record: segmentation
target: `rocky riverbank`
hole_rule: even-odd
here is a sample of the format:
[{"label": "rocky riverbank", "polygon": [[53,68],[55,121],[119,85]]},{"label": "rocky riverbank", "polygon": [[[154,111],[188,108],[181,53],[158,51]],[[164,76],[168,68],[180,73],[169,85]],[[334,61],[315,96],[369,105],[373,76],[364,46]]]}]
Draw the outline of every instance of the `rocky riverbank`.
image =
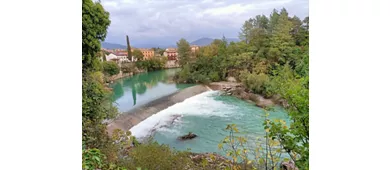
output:
[{"label": "rocky riverbank", "polygon": [[183,101],[188,98],[204,92],[210,90],[206,86],[202,85],[197,85],[182,90],[174,93],[170,95],[160,98],[149,103],[143,106],[141,106],[130,111],[122,114],[108,124],[107,129],[108,133],[111,135],[114,129],[120,129],[124,131],[128,131],[131,128],[152,115],[171,106],[175,104]]},{"label": "rocky riverbank", "polygon": [[135,72],[125,73],[124,74],[121,70],[118,74],[111,76],[110,76],[106,78],[106,82],[111,83],[112,83],[117,80],[120,79],[133,76],[133,75],[141,73],[146,72],[145,70],[138,70],[138,68]]},{"label": "rocky riverbank", "polygon": [[263,108],[265,107],[272,106],[276,105],[287,106],[287,102],[279,97],[278,96],[274,96],[271,98],[266,98],[258,94],[254,94],[244,87],[242,83],[234,82],[235,81],[232,81],[228,82],[213,82],[208,85],[212,90],[219,90],[224,92],[224,94],[234,96],[246,101],[254,103],[258,106]]}]

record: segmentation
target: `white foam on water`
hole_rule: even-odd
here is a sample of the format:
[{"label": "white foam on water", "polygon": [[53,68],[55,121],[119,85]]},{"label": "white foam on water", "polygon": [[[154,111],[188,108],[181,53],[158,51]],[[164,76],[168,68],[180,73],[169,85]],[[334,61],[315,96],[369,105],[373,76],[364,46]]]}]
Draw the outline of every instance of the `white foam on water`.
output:
[{"label": "white foam on water", "polygon": [[[207,116],[205,117],[215,116],[226,117],[233,112],[226,111],[226,110],[230,110],[234,109],[234,106],[225,104],[221,101],[214,100],[212,96],[218,94],[218,91],[207,91],[189,98],[181,102],[171,106],[151,116],[130,129],[133,135],[138,138],[143,138],[149,136],[151,131],[163,128],[167,129],[166,126],[168,126],[172,123],[172,119],[176,117],[175,123],[180,123],[180,117],[178,120],[176,115],[180,115],[185,116],[185,115],[198,116]],[[225,110],[224,112],[220,112],[220,110]]]}]

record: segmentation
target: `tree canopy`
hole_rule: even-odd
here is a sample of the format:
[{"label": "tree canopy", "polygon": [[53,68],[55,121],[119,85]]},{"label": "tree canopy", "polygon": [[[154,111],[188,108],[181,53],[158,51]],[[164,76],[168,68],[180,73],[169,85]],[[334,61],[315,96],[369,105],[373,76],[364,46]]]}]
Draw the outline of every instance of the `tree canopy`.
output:
[{"label": "tree canopy", "polygon": [[142,52],[138,49],[136,49],[133,51],[133,55],[139,62],[139,60],[143,60],[144,56]]},{"label": "tree canopy", "polygon": [[184,39],[183,37],[182,39],[180,39],[177,43],[179,59],[179,64],[182,65],[187,64],[189,62],[191,53],[191,48],[189,42]]}]

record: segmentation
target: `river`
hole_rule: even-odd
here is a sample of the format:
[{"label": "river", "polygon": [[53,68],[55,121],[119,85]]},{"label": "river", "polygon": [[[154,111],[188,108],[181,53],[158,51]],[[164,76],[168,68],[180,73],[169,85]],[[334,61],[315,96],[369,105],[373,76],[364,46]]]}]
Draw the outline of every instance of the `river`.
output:
[{"label": "river", "polygon": [[127,112],[133,109],[148,103],[154,100],[173,93],[181,89],[195,85],[193,84],[177,84],[172,81],[172,78],[179,69],[175,68],[173,69],[169,69],[144,73],[137,74],[131,77],[122,79],[115,81],[111,86],[113,89],[113,99],[114,103],[117,107],[120,112]]},{"label": "river", "polygon": [[[229,134],[225,129],[228,124],[236,124],[241,136],[248,138],[249,143],[254,142],[257,137],[263,137],[265,133],[262,124],[265,118],[265,114],[264,110],[252,104],[232,96],[221,95],[220,91],[208,91],[187,99],[155,114],[130,129],[133,135],[140,139],[146,137],[150,131],[155,130],[153,136],[156,141],[162,144],[167,144],[174,148],[181,150],[191,149],[192,152],[213,152],[222,153],[218,148],[218,144],[222,139]],[[119,111],[127,111],[133,108],[151,101],[157,98],[173,93],[178,90],[191,86],[189,85],[169,83],[169,77],[179,70],[165,70],[141,74],[140,75],[118,81],[113,86],[115,94],[114,100],[118,105]],[[270,113],[270,119],[284,119],[288,124],[287,116],[284,110],[280,107],[275,107]],[[189,132],[195,133],[199,137],[186,141],[180,141],[176,138]],[[173,122],[173,117],[177,118]]]}]

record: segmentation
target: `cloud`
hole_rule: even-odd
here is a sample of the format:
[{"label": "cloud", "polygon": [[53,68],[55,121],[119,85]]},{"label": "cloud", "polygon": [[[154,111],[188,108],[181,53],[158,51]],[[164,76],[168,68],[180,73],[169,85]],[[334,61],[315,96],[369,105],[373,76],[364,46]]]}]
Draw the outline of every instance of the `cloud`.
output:
[{"label": "cloud", "polygon": [[125,36],[129,34],[132,44],[173,44],[181,38],[185,38],[190,42],[202,37],[219,38],[223,35],[226,37],[237,37],[240,29],[245,20],[260,14],[269,15],[274,8],[279,9],[285,7],[290,15],[296,15],[301,18],[303,18],[308,15],[308,0],[213,0],[147,0],[143,1],[135,0],[101,0],[103,6],[110,14],[111,23],[106,41],[114,43],[125,44]]}]

